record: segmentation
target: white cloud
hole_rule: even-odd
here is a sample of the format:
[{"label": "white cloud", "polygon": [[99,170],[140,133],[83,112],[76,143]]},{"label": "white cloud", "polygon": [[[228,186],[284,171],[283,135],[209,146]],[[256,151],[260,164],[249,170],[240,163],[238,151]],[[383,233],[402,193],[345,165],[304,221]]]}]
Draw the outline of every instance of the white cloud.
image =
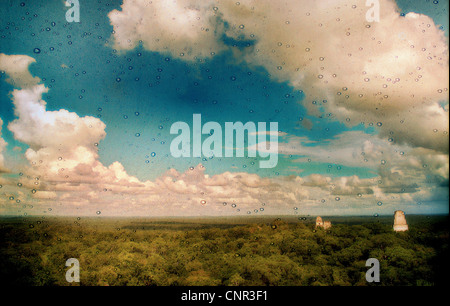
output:
[{"label": "white cloud", "polygon": [[8,128],[13,132],[16,139],[29,145],[33,151],[37,151],[43,148],[59,146],[64,151],[66,147],[69,151],[75,146],[89,148],[88,151],[92,152],[96,151],[94,144],[99,142],[106,135],[104,131],[105,124],[96,118],[87,116],[88,117],[81,118],[76,114],[63,109],[56,111],[46,111],[46,102],[42,100],[42,94],[49,90],[42,84],[25,89],[17,89],[12,92],[12,97],[15,109],[14,110],[15,114],[18,118],[9,124]]},{"label": "white cloud", "polygon": [[215,53],[222,51],[225,47],[220,41],[220,36],[223,30],[217,28],[224,26],[217,20],[221,18],[213,10],[210,2],[177,1],[171,0],[169,1],[124,1],[121,11],[113,10],[108,15],[114,28],[114,48],[121,50],[127,50],[132,49],[140,43],[147,49],[169,54],[189,60],[200,58],[210,57]]},{"label": "white cloud", "polygon": [[48,200],[57,198],[57,193],[53,191],[37,191],[36,193],[31,196],[36,199]]},{"label": "white cloud", "polygon": [[9,75],[7,82],[18,88],[23,88],[32,86],[38,84],[41,80],[37,77],[33,77],[30,73],[28,69],[29,65],[35,62],[34,58],[24,55],[7,55],[0,52],[0,70]]}]

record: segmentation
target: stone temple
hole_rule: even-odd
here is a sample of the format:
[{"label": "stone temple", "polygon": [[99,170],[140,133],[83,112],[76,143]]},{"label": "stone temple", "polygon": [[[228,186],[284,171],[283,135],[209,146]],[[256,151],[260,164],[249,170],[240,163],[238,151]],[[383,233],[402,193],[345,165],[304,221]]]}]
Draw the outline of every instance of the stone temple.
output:
[{"label": "stone temple", "polygon": [[322,227],[322,228],[326,229],[331,228],[331,222],[329,221],[323,221],[321,217],[319,215],[316,219],[316,228]]},{"label": "stone temple", "polygon": [[405,214],[403,211],[399,210],[396,210],[394,216],[394,223],[393,227],[394,231],[398,232],[401,231],[406,231],[408,230],[408,226],[406,221]]}]

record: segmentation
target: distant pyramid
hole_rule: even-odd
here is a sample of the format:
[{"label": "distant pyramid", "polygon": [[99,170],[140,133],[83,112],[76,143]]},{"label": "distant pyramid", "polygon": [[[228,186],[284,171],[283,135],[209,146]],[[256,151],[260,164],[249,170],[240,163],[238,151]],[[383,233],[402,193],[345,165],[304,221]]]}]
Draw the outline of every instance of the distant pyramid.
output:
[{"label": "distant pyramid", "polygon": [[408,230],[408,226],[406,221],[405,214],[403,211],[399,210],[396,210],[394,216],[394,223],[393,227],[394,231],[398,232],[399,231],[406,231]]},{"label": "distant pyramid", "polygon": [[323,221],[321,217],[319,215],[316,219],[316,228],[322,227],[322,228],[326,229],[331,228],[331,222],[329,221]]},{"label": "distant pyramid", "polygon": [[321,217],[319,215],[316,219],[316,227],[323,227],[323,221]]}]

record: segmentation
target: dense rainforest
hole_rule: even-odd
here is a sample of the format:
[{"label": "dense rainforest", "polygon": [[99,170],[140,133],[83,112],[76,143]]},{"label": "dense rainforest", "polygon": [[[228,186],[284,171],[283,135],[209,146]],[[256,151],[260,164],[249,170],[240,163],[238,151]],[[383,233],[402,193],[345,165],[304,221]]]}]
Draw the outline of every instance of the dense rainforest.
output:
[{"label": "dense rainforest", "polygon": [[[3,218],[0,222],[0,282],[7,285],[60,286],[74,285],[145,286],[217,286],[221,285],[244,286],[346,286],[439,285],[448,284],[445,274],[448,270],[448,216],[438,218],[421,218],[406,232],[394,232],[390,222],[337,223],[327,230],[316,229],[312,220],[289,222],[277,217],[269,222],[210,224],[168,221],[152,221],[128,219],[62,218],[39,218],[19,219]],[[78,258],[80,266],[80,283],[68,283],[64,277],[68,268],[65,264],[68,258]],[[369,268],[365,265],[368,258],[377,258],[380,263],[380,283],[368,283],[364,277]]]}]

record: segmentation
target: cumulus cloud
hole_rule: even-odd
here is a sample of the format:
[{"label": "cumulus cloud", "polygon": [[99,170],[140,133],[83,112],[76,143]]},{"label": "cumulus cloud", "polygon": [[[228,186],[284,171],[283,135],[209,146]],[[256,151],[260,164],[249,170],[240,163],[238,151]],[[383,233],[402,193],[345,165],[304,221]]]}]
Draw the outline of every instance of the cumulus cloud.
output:
[{"label": "cumulus cloud", "polygon": [[220,20],[220,16],[215,13],[209,2],[177,1],[124,1],[121,11],[113,10],[108,15],[114,28],[114,48],[125,50],[134,49],[140,42],[149,50],[170,53],[188,60],[210,57],[216,53],[222,51],[225,47],[220,40],[224,25]]},{"label": "cumulus cloud", "polygon": [[390,0],[380,1],[380,22],[367,22],[365,15],[368,9],[363,1],[282,1],[202,1],[200,6],[197,1],[189,0],[165,2],[161,1],[125,0],[120,11],[114,10],[108,15],[115,31],[114,40],[116,49],[129,50],[141,43],[146,49],[189,60],[196,58],[205,59],[223,50],[233,50],[237,61],[244,61],[248,64],[265,67],[274,79],[288,82],[305,93],[304,104],[311,114],[319,115],[324,110],[335,118],[352,126],[361,122],[378,124],[381,137],[390,138],[396,143],[422,147],[448,153],[448,105],[448,44],[444,34],[428,16],[412,13],[401,17],[396,3]]},{"label": "cumulus cloud", "polygon": [[337,195],[356,195],[369,194],[373,194],[373,184],[372,180],[365,179],[361,179],[355,175],[348,177],[341,177],[333,179],[332,190],[332,194]]},{"label": "cumulus cloud", "polygon": [[34,58],[24,55],[7,55],[0,52],[0,70],[7,74],[9,76],[7,82],[15,87],[22,88],[29,87],[37,84],[40,82],[40,78],[32,76],[28,68],[30,64],[36,62]]},{"label": "cumulus cloud", "polygon": [[35,153],[42,148],[59,146],[62,150],[69,149],[74,146],[78,147],[93,148],[88,151],[94,151],[94,144],[99,142],[105,135],[105,124],[96,118],[87,116],[88,117],[81,118],[75,113],[66,110],[50,111],[46,111],[46,102],[41,99],[43,93],[45,93],[49,90],[42,84],[30,88],[22,89],[17,89],[12,92],[12,97],[14,104],[14,110],[15,114],[18,118],[9,124],[8,128],[13,132],[15,137],[20,141],[29,145]]}]

